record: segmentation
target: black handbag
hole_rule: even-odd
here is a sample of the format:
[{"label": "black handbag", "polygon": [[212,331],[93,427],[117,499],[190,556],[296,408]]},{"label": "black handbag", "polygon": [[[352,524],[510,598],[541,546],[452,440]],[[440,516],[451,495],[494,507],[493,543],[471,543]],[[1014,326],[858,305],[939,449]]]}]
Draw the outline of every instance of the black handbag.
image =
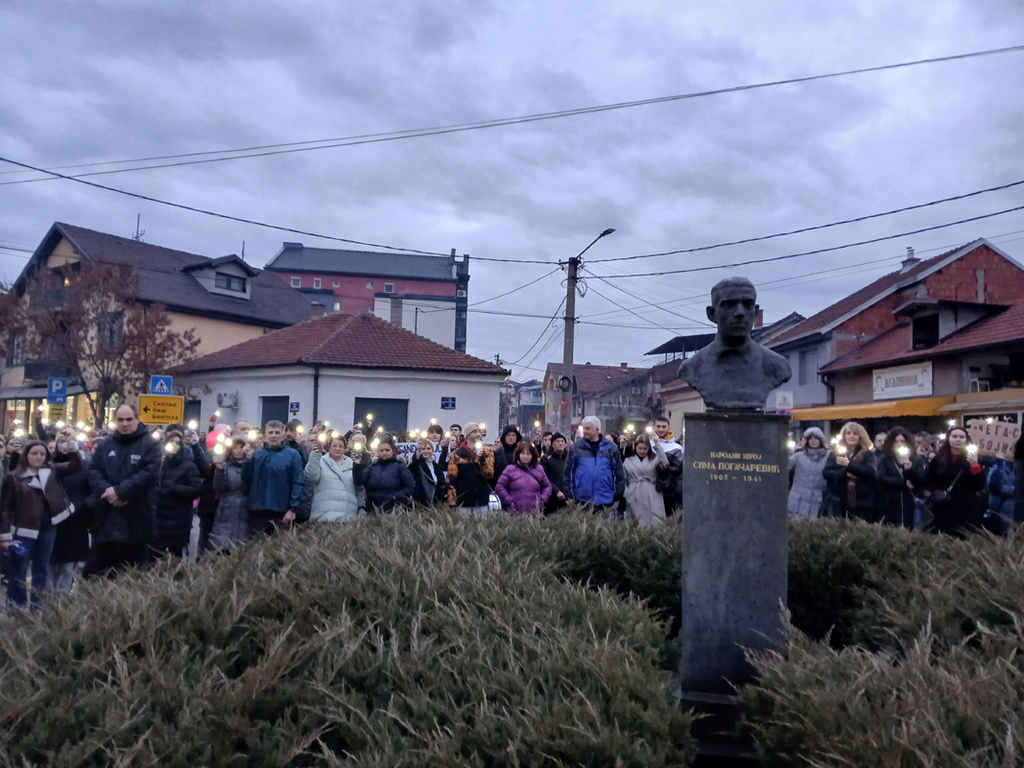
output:
[{"label": "black handbag", "polygon": [[934,504],[943,504],[949,502],[951,497],[951,493],[957,482],[962,474],[962,469],[955,477],[950,486],[946,489],[941,489],[931,492],[930,501]]}]

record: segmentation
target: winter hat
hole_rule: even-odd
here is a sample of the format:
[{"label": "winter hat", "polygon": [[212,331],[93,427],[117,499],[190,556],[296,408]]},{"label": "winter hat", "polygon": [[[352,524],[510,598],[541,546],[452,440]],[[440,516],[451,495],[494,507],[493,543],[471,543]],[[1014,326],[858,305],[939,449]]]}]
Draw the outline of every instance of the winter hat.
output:
[{"label": "winter hat", "polygon": [[566,440],[565,436],[561,433],[560,432],[556,432],[552,435],[551,440],[552,444],[555,440],[560,439]]},{"label": "winter hat", "polygon": [[479,429],[479,424],[475,422],[468,422],[463,425],[462,435],[465,437],[475,430]]},{"label": "winter hat", "polygon": [[803,436],[804,441],[811,436],[816,436],[821,442],[824,446],[826,442],[823,432],[819,428],[815,427],[810,427],[804,431]]}]

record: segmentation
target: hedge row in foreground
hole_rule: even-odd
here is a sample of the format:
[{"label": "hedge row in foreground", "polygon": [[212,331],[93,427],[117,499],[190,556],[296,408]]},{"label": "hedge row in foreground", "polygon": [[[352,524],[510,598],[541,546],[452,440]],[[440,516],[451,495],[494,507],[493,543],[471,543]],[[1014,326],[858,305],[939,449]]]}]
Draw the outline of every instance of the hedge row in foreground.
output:
[{"label": "hedge row in foreground", "polygon": [[[111,583],[91,583],[47,612],[0,633],[0,759],[7,765],[62,766],[359,766],[684,766],[691,755],[688,720],[671,697],[671,676],[661,669],[665,630],[638,602],[559,579],[545,558],[532,553],[521,522],[504,519],[482,521],[430,514],[370,519],[353,525],[318,527],[255,544],[206,565],[166,567]],[[544,523],[529,525],[542,540]]]},{"label": "hedge row in foreground", "polygon": [[[278,538],[200,567],[174,568],[89,587],[44,615],[0,636],[0,760],[11,765],[446,765],[683,765],[692,754],[687,720],[669,698],[674,643],[665,641],[679,621],[681,564],[678,529],[644,530],[576,514],[537,520],[471,520],[431,514],[379,519]],[[1020,664],[1024,605],[1024,540],[955,540],[838,521],[819,521],[791,528],[789,603],[793,622],[787,657],[767,654],[755,659],[762,681],[741,693],[746,730],[756,739],[765,766],[1010,766],[1024,764],[1024,670]]]},{"label": "hedge row in foreground", "polygon": [[844,637],[842,643],[812,640],[798,630],[797,615],[810,606],[792,598],[793,624],[786,657],[770,653],[754,658],[762,680],[740,695],[748,732],[757,740],[765,766],[893,766],[1010,768],[1024,763],[1024,538],[996,539],[980,536],[961,541],[855,524],[835,522],[795,528],[792,533],[793,564],[802,563],[808,577],[816,573],[825,586],[815,593],[808,580],[797,583],[822,602],[834,601]]}]

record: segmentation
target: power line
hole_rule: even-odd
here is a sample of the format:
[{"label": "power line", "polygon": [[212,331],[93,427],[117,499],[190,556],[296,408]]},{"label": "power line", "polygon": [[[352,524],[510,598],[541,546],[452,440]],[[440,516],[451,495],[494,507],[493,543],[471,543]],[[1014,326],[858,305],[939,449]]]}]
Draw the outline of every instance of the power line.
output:
[{"label": "power line", "polygon": [[612,304],[630,313],[639,320],[646,322],[653,326],[660,328],[674,335],[678,334],[676,329],[669,328],[655,321],[642,317],[600,292],[595,288],[591,287],[591,290],[598,296]]},{"label": "power line", "polygon": [[548,331],[548,330],[557,319],[558,315],[565,303],[564,297],[556,309],[553,315],[548,319],[548,323],[537,338],[524,355],[523,355],[516,361],[509,365],[515,365],[519,363],[529,355],[531,351],[535,348]]},{"label": "power line", "polygon": [[[48,174],[66,180],[146,201],[219,218],[269,229],[319,238],[327,240],[422,255],[437,256],[447,256],[451,254],[424,250],[360,241],[277,225],[230,215],[123,190],[46,170],[0,156],[0,161]],[[475,261],[545,264],[545,262],[484,257],[474,257]]]},{"label": "power line", "polygon": [[957,201],[992,192],[1005,190],[1024,184],[1024,180],[1013,182],[968,193],[864,216],[767,235],[712,245],[649,254],[588,260],[591,264],[653,258],[670,255],[696,253],[720,248],[765,241],[772,239],[821,230],[843,225],[862,222],[891,215],[925,208],[949,202]]},{"label": "power line", "polygon": [[[526,288],[560,271],[558,267],[533,280],[503,293],[468,304],[467,309],[500,299]],[[429,314],[439,312],[455,311],[456,307],[442,307],[437,309],[420,310],[420,314]]]},{"label": "power line", "polygon": [[[755,259],[729,264],[707,266],[651,272],[614,275],[623,278],[661,276],[708,271],[773,262],[830,252],[891,240],[981,220],[1013,212],[1024,210],[1024,205],[988,214],[981,215],[943,224],[847,244],[797,253],[759,259]],[[607,275],[599,276],[591,274],[595,277],[610,277]]]},{"label": "power line", "polygon": [[[664,304],[660,304],[648,302],[647,308],[663,311],[690,322],[700,324],[702,321],[678,312],[668,309]],[[604,283],[630,298],[644,303],[644,298],[628,291],[605,278],[593,276],[598,280]],[[638,317],[633,310],[623,307],[624,310]],[[641,309],[644,307],[640,307],[636,309]]]},{"label": "power line", "polygon": [[[1023,45],[841,71],[660,97],[467,123],[321,140],[265,145],[242,149],[168,155],[124,161],[110,161],[62,167],[69,168],[97,165],[202,156],[202,159],[95,172],[68,177],[35,168],[29,169],[61,178],[68,178],[126,172],[276,155],[464,132],[584,115],[718,95],[890,70],[1021,51]],[[45,179],[29,179],[6,182],[2,184],[26,183]],[[210,158],[207,154],[235,153],[226,157]]]},{"label": "power line", "polygon": [[545,356],[552,347],[557,345],[561,335],[560,330],[556,325],[551,328],[551,331],[545,344],[536,351],[524,365],[531,365],[543,356]]}]

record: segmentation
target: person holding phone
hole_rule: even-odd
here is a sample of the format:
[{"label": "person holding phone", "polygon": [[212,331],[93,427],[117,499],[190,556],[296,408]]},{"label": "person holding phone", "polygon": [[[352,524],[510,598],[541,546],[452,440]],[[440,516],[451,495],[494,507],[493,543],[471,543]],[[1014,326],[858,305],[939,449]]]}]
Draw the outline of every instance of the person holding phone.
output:
[{"label": "person holding phone", "polygon": [[346,455],[346,442],[344,437],[337,432],[325,433],[322,424],[314,428],[315,437],[304,471],[305,482],[313,491],[310,520],[353,521],[365,510],[364,494],[355,481],[353,460]]},{"label": "person holding phone", "polygon": [[982,512],[978,494],[985,487],[985,476],[978,459],[976,446],[970,445],[968,433],[963,427],[952,427],[939,447],[934,459],[928,466],[924,485],[929,494],[929,507],[933,518],[931,531],[963,539],[966,533],[981,528]]}]

